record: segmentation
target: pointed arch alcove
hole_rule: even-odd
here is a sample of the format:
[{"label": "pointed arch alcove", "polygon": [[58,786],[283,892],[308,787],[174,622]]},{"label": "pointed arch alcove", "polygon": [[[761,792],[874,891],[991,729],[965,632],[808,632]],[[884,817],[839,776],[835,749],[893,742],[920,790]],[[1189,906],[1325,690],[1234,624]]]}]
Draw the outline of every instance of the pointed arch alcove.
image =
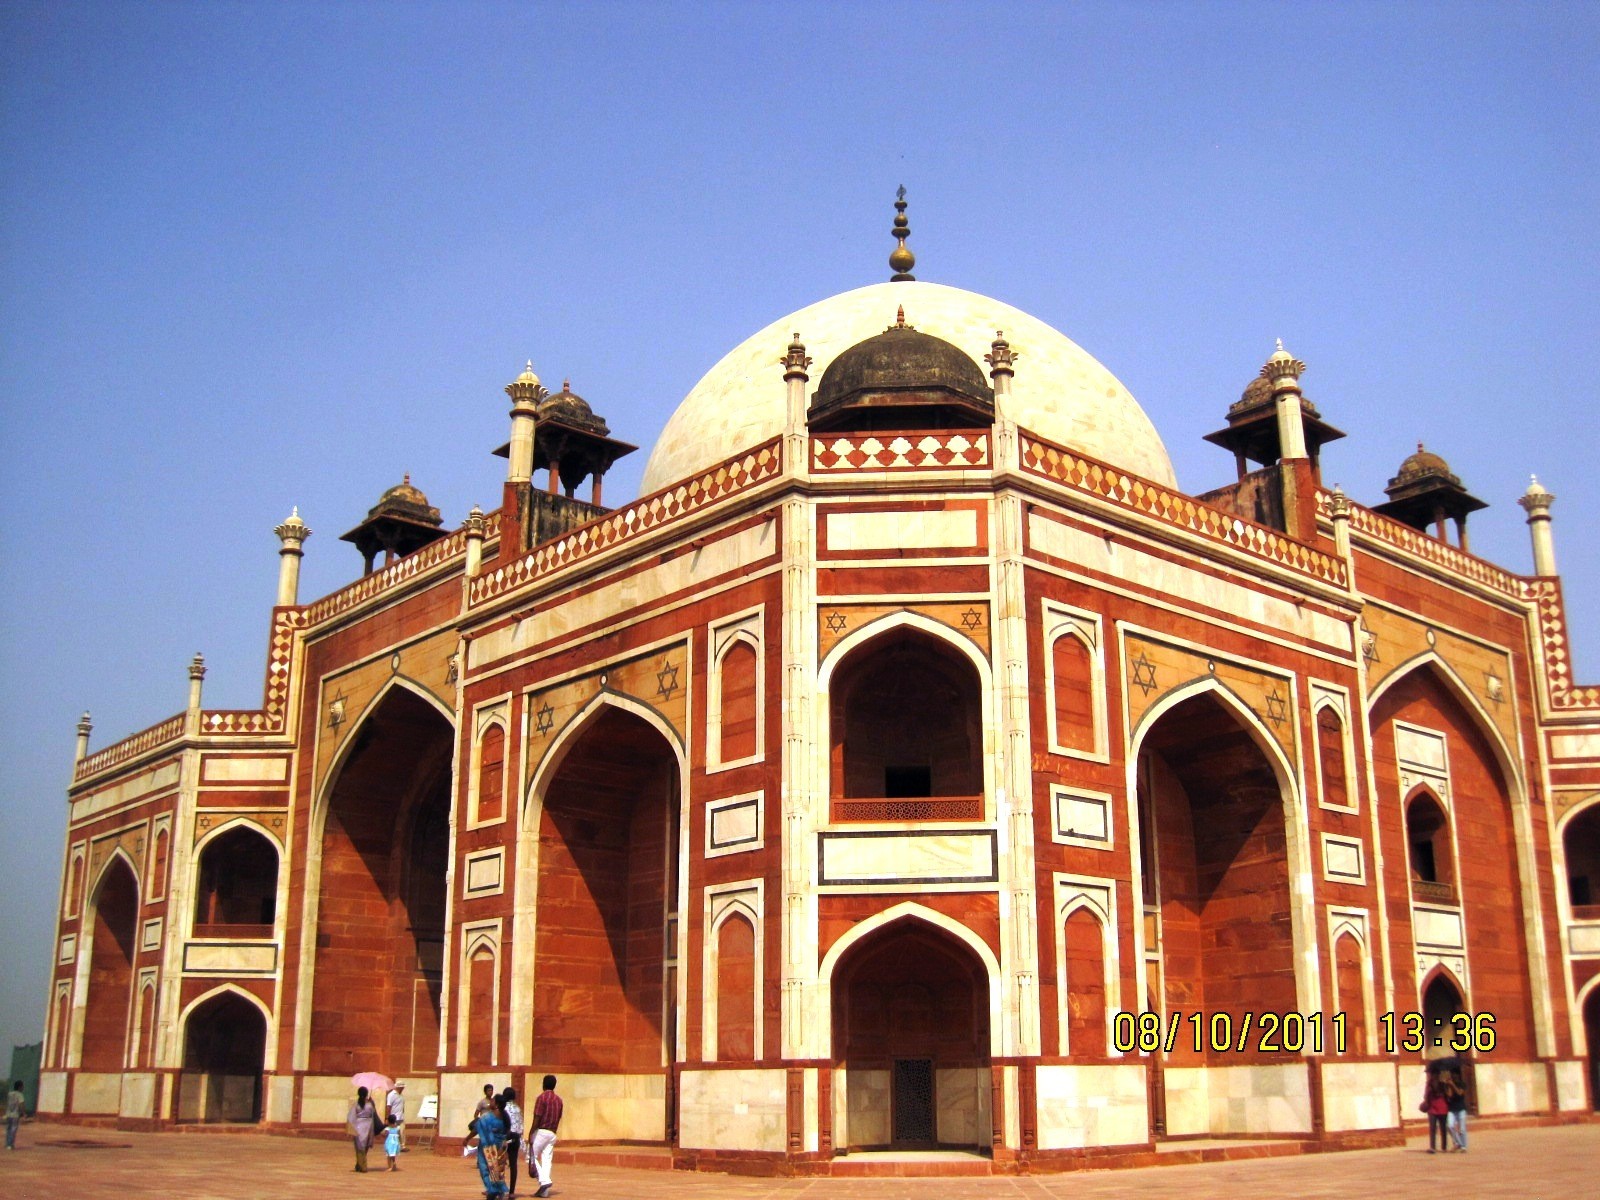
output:
[{"label": "pointed arch alcove", "polygon": [[86,998],[82,1020],[79,1065],[87,1071],[120,1072],[127,1066],[132,1009],[140,900],[136,869],[120,848],[112,853],[95,884],[89,905],[92,914]]},{"label": "pointed arch alcove", "polygon": [[320,848],[309,1040],[309,1070],[342,1074],[371,1068],[393,1074],[430,1072],[436,1068],[440,1045],[440,1010],[451,799],[451,764],[456,738],[454,723],[437,701],[399,680],[387,688],[346,735],[348,739],[313,820],[312,839]]}]

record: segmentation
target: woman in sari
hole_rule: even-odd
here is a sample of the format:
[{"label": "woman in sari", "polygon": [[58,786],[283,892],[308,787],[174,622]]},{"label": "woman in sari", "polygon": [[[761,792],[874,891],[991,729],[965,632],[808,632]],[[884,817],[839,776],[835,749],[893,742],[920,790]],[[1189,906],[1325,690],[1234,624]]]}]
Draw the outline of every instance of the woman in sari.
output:
[{"label": "woman in sari", "polygon": [[473,1129],[478,1139],[477,1161],[486,1196],[490,1198],[508,1195],[507,1170],[507,1141],[509,1129],[502,1096],[496,1095],[491,1098],[491,1106],[473,1121]]},{"label": "woman in sari", "polygon": [[355,1153],[355,1171],[364,1173],[367,1169],[367,1155],[380,1124],[377,1111],[366,1087],[359,1087],[357,1093],[356,1100],[349,1110],[347,1116],[347,1125],[353,1137]]}]

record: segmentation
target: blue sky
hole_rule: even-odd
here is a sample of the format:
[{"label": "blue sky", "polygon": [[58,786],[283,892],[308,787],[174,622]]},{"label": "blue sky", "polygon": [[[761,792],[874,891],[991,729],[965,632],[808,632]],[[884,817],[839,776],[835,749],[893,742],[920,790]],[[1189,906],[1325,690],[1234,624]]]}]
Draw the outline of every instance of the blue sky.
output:
[{"label": "blue sky", "polygon": [[606,478],[612,504],[632,497],[648,448],[675,405],[721,354],[769,321],[826,295],[885,278],[894,187],[907,186],[918,277],[993,295],[1058,326],[1123,380],[1160,429],[1187,491],[1228,482],[1231,457],[1203,442],[1280,337],[1307,364],[1305,391],[1347,438],[1326,450],[1325,476],[1368,504],[1420,438],[1493,507],[1471,518],[1473,550],[1518,572],[1531,567],[1519,496],[1533,470],[1557,494],[1555,532],[1584,682],[1600,682],[1593,350],[1600,325],[1595,234],[1600,196],[1600,8],[1585,4],[742,5],[10,3],[0,10],[0,512],[0,729],[7,768],[0,858],[9,909],[0,934],[0,1040],[34,1041],[42,1025],[75,719],[89,708],[100,747],[181,709],[190,654],[207,654],[207,707],[258,705],[277,564],[272,528],[297,503],[311,527],[301,598],[349,583],[361,562],[338,538],[406,471],[453,524],[499,498],[508,383],[528,357],[552,388],[564,377],[640,451]]}]

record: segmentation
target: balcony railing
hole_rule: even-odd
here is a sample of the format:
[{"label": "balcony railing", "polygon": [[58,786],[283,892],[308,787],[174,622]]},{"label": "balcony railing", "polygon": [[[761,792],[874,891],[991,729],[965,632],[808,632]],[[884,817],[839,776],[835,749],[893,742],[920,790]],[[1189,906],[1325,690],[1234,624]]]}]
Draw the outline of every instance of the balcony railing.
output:
[{"label": "balcony railing", "polygon": [[832,821],[839,823],[884,823],[963,820],[981,820],[984,815],[984,797],[980,795],[967,796],[909,797],[867,797],[833,798],[831,806]]},{"label": "balcony railing", "polygon": [[1423,880],[1412,878],[1411,883],[1414,898],[1419,901],[1452,904],[1456,903],[1456,893],[1452,883]]}]

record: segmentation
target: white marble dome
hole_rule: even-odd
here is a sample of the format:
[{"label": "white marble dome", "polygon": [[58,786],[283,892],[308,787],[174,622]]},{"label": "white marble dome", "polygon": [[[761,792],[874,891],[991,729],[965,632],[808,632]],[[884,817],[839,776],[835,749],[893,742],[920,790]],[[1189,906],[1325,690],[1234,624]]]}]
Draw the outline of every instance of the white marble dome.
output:
[{"label": "white marble dome", "polygon": [[786,387],[779,361],[796,331],[812,359],[807,401],[827,367],[843,351],[895,323],[897,308],[904,307],[906,324],[955,344],[987,372],[983,357],[1000,329],[1018,356],[1011,394],[1000,404],[1001,412],[1029,431],[1137,475],[1174,487],[1176,483],[1169,457],[1152,423],[1125,387],[1094,358],[1053,327],[1005,303],[953,287],[927,282],[905,281],[874,284],[824,299],[770,324],[727,354],[700,380],[674,412],[653,449],[642,478],[642,494],[652,493],[783,432],[786,413]]}]

